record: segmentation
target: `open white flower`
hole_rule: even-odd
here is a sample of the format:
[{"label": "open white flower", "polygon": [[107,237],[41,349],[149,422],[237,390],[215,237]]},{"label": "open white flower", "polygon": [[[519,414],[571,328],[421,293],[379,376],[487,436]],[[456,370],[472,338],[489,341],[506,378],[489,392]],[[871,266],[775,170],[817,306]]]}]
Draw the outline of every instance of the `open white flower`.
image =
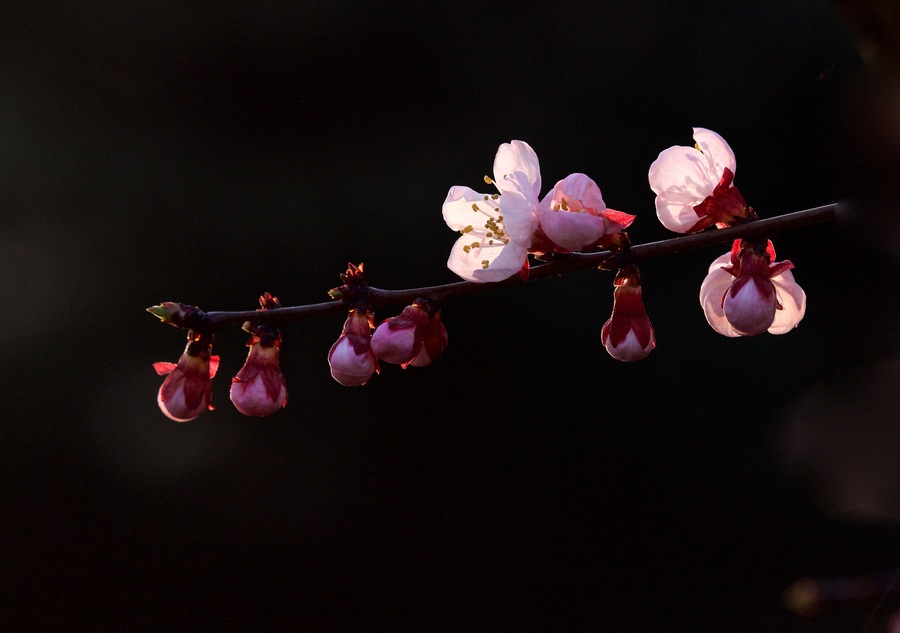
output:
[{"label": "open white flower", "polygon": [[674,146],[664,150],[652,164],[649,171],[649,182],[652,190],[657,194],[655,202],[658,218],[666,228],[679,233],[691,233],[700,231],[715,224],[721,227],[734,223],[736,219],[745,220],[750,212],[741,193],[733,184],[736,167],[735,156],[727,142],[715,132],[702,128],[693,128],[694,147]]},{"label": "open white flower", "polygon": [[486,182],[494,184],[499,193],[483,194],[463,186],[454,186],[449,191],[442,210],[444,219],[448,226],[462,234],[453,247],[448,263],[450,269],[464,279],[477,282],[494,282],[504,280],[519,272],[527,262],[527,255],[533,233],[538,227],[539,196],[541,183],[539,164],[536,154],[527,143],[515,140],[500,146],[494,161],[494,179],[485,178]]}]

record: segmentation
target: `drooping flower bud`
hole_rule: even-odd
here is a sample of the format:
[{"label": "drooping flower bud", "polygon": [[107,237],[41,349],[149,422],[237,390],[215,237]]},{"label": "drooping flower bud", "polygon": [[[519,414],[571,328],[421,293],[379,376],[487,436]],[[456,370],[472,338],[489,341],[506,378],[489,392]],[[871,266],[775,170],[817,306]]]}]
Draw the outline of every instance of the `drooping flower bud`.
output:
[{"label": "drooping flower bud", "polygon": [[158,404],[164,415],[177,422],[184,422],[194,419],[207,409],[214,409],[210,403],[211,391],[211,379],[218,372],[219,356],[211,356],[211,343],[202,338],[195,340],[190,340],[177,364],[166,362],[159,362],[152,364],[159,375],[168,375],[158,392]]},{"label": "drooping flower bud", "polygon": [[[246,416],[268,416],[285,406],[287,401],[287,392],[285,380],[280,368],[279,359],[281,336],[278,329],[265,323],[246,322],[243,328],[253,334],[247,344],[250,348],[245,364],[232,380],[230,398],[237,409]],[[260,296],[261,311],[280,307],[280,302],[268,292]]]},{"label": "drooping flower bud", "polygon": [[367,312],[361,313],[356,309],[352,309],[344,324],[342,334],[329,350],[328,359],[332,375],[337,382],[344,386],[358,386],[363,385],[371,378],[373,374],[380,371],[378,360],[372,349],[371,342],[371,313]]},{"label": "drooping flower bud", "polygon": [[430,319],[425,331],[422,345],[418,352],[409,365],[417,367],[423,367],[431,364],[436,361],[446,348],[448,343],[448,337],[446,329],[441,320],[441,311],[438,309]]},{"label": "drooping flower bud", "polygon": [[230,397],[236,408],[243,414],[249,416],[269,416],[286,405],[287,399],[286,383],[279,364],[279,354],[280,340],[268,346],[260,342],[259,336],[254,336],[249,343],[250,351],[244,365],[232,381]]},{"label": "drooping flower bud", "polygon": [[735,240],[731,253],[721,256],[714,261],[701,287],[700,301],[709,324],[719,333],[729,337],[752,336],[768,331],[774,334],[783,334],[794,328],[804,316],[806,301],[805,292],[796,283],[791,272],[793,264],[789,261],[776,262],[774,248],[771,241],[745,240]]},{"label": "drooping flower bud", "polygon": [[428,326],[430,319],[423,302],[418,301],[406,307],[400,315],[385,319],[376,329],[371,339],[372,350],[379,359],[389,363],[399,364],[405,368],[417,355],[423,343],[425,332]]},{"label": "drooping flower bud", "polygon": [[639,272],[636,266],[628,266],[619,270],[615,280],[614,301],[612,316],[604,325],[601,332],[601,340],[608,353],[619,361],[628,362],[646,358],[655,346],[655,334],[648,317],[643,303]]}]

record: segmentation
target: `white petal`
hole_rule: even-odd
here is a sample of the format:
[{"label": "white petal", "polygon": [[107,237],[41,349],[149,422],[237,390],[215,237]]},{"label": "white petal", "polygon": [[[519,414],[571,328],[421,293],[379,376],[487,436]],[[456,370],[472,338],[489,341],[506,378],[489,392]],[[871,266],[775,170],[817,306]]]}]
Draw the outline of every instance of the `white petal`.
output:
[{"label": "white petal", "polygon": [[693,209],[712,193],[722,174],[715,176],[710,172],[708,163],[701,152],[692,147],[675,146],[664,150],[651,165],[648,177],[651,188],[657,195],[655,203],[659,219],[666,228],[678,232],[685,232],[696,223],[700,216]]},{"label": "white petal", "polygon": [[508,188],[500,196],[499,214],[503,216],[503,223],[505,231],[512,241],[527,248],[530,246],[533,233],[537,230],[539,223],[539,213],[540,203],[531,194],[529,186],[520,172],[507,180]]},{"label": "white petal", "polygon": [[724,297],[735,277],[723,269],[731,264],[731,256],[729,252],[715,259],[709,269],[709,273],[702,283],[699,298],[706,318],[711,327],[719,333],[729,337],[738,337],[742,335],[731,326],[726,318],[722,307]]},{"label": "white petal", "polygon": [[729,145],[719,134],[704,128],[693,128],[693,138],[702,151],[704,156],[708,162],[710,172],[716,177],[716,185],[721,178],[726,168],[730,169],[733,175],[736,171],[736,161],[735,156]]},{"label": "white petal", "polygon": [[523,141],[514,140],[509,143],[502,144],[498,149],[493,166],[494,179],[501,192],[505,191],[504,182],[507,177],[517,172],[524,174],[528,186],[527,190],[535,200],[540,195],[541,181],[539,162],[535,152],[528,144]]},{"label": "white petal", "polygon": [[681,194],[685,203],[694,200],[694,204],[698,204],[711,194],[721,178],[722,173],[715,174],[710,170],[708,162],[700,151],[693,147],[675,146],[662,151],[651,165],[648,176],[651,189],[656,193],[670,192]]},{"label": "white petal", "polygon": [[784,334],[795,328],[805,315],[806,305],[806,294],[795,281],[792,272],[788,270],[781,274],[771,278],[772,282],[776,289],[776,296],[783,309],[776,310],[774,322],[767,332],[773,334]]},{"label": "white petal", "polygon": [[[527,260],[527,252],[525,247],[511,241],[505,245],[500,241],[495,241],[492,246],[486,237],[476,239],[471,233],[460,237],[452,248],[450,257],[447,264],[449,269],[465,280],[479,282],[494,282],[504,280],[518,273]],[[479,246],[473,247],[472,242],[477,242]],[[464,247],[469,247],[468,253]]]},{"label": "white petal", "polygon": [[655,205],[658,218],[667,229],[679,233],[686,233],[699,221],[700,217],[693,208],[701,202],[692,197],[677,193],[666,192],[658,195],[655,200]]},{"label": "white petal", "polygon": [[448,226],[454,230],[461,230],[475,221],[472,204],[483,202],[487,194],[482,194],[463,186],[454,186],[449,191],[442,208],[443,217]]}]

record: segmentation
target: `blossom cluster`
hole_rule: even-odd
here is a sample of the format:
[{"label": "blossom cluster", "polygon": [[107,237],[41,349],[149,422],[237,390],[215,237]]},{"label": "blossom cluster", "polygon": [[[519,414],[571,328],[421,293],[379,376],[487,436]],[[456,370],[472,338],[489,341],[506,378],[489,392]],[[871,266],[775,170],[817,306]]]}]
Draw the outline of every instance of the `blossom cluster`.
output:
[{"label": "blossom cluster", "polygon": [[[407,367],[424,367],[436,361],[447,346],[448,336],[439,311],[427,299],[418,299],[404,309],[400,315],[387,318],[374,329],[374,316],[365,297],[367,288],[362,265],[350,264],[347,273],[340,276],[346,284],[331,291],[332,296],[354,297],[340,336],[328,351],[328,362],[335,380],[343,386],[362,386],[376,373],[380,373],[379,361]],[[267,323],[246,322],[243,327],[252,334],[247,344],[250,348],[246,362],[232,380],[230,400],[241,413],[248,416],[269,416],[287,404],[286,384],[279,362],[281,332]],[[214,408],[211,403],[212,380],[218,371],[219,357],[211,354],[212,337],[190,329],[188,343],[178,363],[158,362],[153,365],[158,374],[167,376],[158,392],[158,403],[164,415],[177,422],[191,421],[203,412]],[[201,324],[203,313],[191,306],[167,302],[149,310],[165,322],[184,327]],[[270,293],[260,296],[261,310],[278,308],[281,304]]]},{"label": "blossom cluster", "polygon": [[[769,240],[742,239],[734,241],[731,251],[717,258],[711,265],[700,291],[700,302],[708,322],[715,331],[729,337],[752,336],[765,332],[782,335],[795,328],[805,314],[806,297],[790,271],[795,266],[789,261],[776,262],[774,246]],[[735,155],[726,141],[716,133],[704,128],[693,128],[694,147],[676,146],[664,150],[649,168],[650,187],[656,194],[655,204],[658,217],[664,226],[677,233],[694,233],[714,225],[719,228],[740,225],[757,219],[755,211],[747,205],[743,196],[734,184],[736,165]]]},{"label": "blossom cluster", "polygon": [[[214,409],[211,403],[212,379],[217,373],[219,357],[211,354],[212,337],[189,329],[187,345],[177,364],[166,362],[153,363],[158,374],[167,376],[159,390],[157,401],[164,415],[177,422],[191,421],[208,409]],[[243,325],[252,335],[247,344],[250,349],[243,367],[232,379],[230,398],[237,409],[246,416],[269,416],[287,404],[286,383],[279,364],[281,337],[279,330],[265,323],[256,324],[249,322]],[[149,310],[163,321],[179,326],[189,327],[198,323],[203,317],[196,308],[172,302],[166,302]],[[267,293],[259,298],[261,310],[281,307],[278,299]]]},{"label": "blossom cluster", "polygon": [[425,299],[418,299],[404,309],[400,315],[387,318],[374,328],[374,315],[367,300],[368,287],[362,264],[356,266],[350,263],[346,273],[340,276],[345,285],[332,289],[329,293],[333,298],[342,298],[351,301],[351,306],[340,337],[332,346],[328,354],[328,360],[333,378],[343,386],[362,386],[376,373],[380,373],[379,361],[396,364],[402,367],[424,367],[431,364],[442,354],[448,343],[447,331],[441,320],[441,312]]},{"label": "blossom cluster", "polygon": [[[485,177],[485,182],[496,187],[498,193],[478,193],[468,187],[456,186],[450,189],[443,205],[443,216],[449,227],[462,233],[451,250],[448,267],[465,280],[476,282],[502,281],[517,273],[527,280],[530,254],[544,259],[578,251],[582,252],[604,248],[617,253],[628,247],[628,239],[624,231],[636,217],[607,207],[596,182],[583,173],[573,173],[560,180],[541,198],[541,176],[538,158],[533,149],[524,141],[514,140],[499,147],[493,165],[494,178]],[[613,357],[623,361],[632,361],[646,357],[655,345],[655,335],[643,306],[638,268],[631,266],[617,275],[613,315],[602,329],[601,338],[606,349]]]},{"label": "blossom cluster", "polygon": [[[517,276],[524,281],[529,278],[529,255],[545,261],[559,259],[575,252],[605,251],[609,256],[600,267],[618,268],[614,281],[612,314],[600,329],[600,343],[613,358],[626,362],[645,359],[656,346],[656,335],[645,309],[639,269],[630,258],[630,239],[625,232],[636,216],[607,207],[597,183],[584,173],[573,173],[560,180],[541,198],[541,172],[536,153],[524,140],[501,144],[494,159],[493,176],[483,179],[497,191],[481,194],[466,186],[451,187],[441,209],[448,227],[460,233],[446,265],[466,281],[476,284],[503,282]],[[369,288],[361,265],[350,264],[341,278],[344,284],[328,292],[349,308],[341,333],[326,355],[333,378],[343,386],[362,386],[381,370],[381,363],[423,367],[435,362],[447,348],[448,338],[438,305],[428,297],[417,298],[398,315],[384,319],[376,328],[372,300],[376,290]],[[729,252],[715,259],[700,287],[699,300],[709,325],[726,337],[754,336],[762,333],[783,334],[796,327],[805,314],[806,295],[793,278],[791,261],[777,261],[774,247],[769,239],[746,238],[735,240]],[[666,228],[681,234],[742,225],[758,219],[735,185],[736,159],[724,138],[707,129],[694,128],[694,147],[676,146],[664,150],[649,168],[649,185],[654,192],[657,217]],[[154,363],[157,373],[167,376],[159,390],[158,403],[165,416],[181,423],[195,418],[211,407],[212,382],[220,361],[212,352],[212,328],[198,308],[168,301],[148,310],[167,323],[188,329],[188,343],[178,363]],[[281,335],[264,313],[281,308],[277,299],[266,292],[260,299],[259,317],[243,324],[251,335],[246,363],[232,379],[230,397],[237,410],[248,416],[268,416],[283,408],[287,401],[287,388],[279,363]]]},{"label": "blossom cluster", "polygon": [[443,205],[443,217],[449,227],[462,233],[451,251],[447,266],[462,278],[474,282],[498,282],[518,273],[527,278],[528,254],[540,255],[590,250],[613,245],[613,236],[630,225],[635,216],[607,208],[597,184],[585,174],[574,173],[561,180],[541,199],[541,176],[538,158],[533,149],[523,141],[514,140],[498,148],[493,167],[494,177],[485,177],[485,182],[496,187],[497,193],[478,193],[466,186],[455,186],[450,189]]}]

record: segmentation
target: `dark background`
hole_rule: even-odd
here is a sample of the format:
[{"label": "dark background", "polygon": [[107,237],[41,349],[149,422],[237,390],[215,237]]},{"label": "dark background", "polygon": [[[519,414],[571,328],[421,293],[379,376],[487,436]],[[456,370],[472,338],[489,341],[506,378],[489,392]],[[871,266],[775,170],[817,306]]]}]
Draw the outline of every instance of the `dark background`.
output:
[{"label": "dark background", "polygon": [[[862,575],[900,566],[900,436],[895,405],[900,372],[896,321],[896,200],[885,186],[895,182],[900,102],[877,10],[856,38],[833,4],[814,0],[571,2],[541,4],[356,2],[5,2],[0,37],[0,274],[2,282],[2,585],[4,630],[526,630],[762,632],[884,631],[897,594],[835,605],[803,617],[786,608],[782,593],[799,578]],[[442,222],[440,206],[451,184],[481,188],[498,145],[515,138],[530,142],[541,160],[545,191],[566,174],[581,170],[597,180],[609,206],[639,215],[630,232],[637,243],[670,237],[656,219],[645,173],[662,148],[691,144],[692,125],[721,132],[738,155],[737,185],[762,218],[844,199],[840,221],[775,236],[779,257],[791,259],[810,300],[806,319],[790,335],[728,340],[707,327],[696,298],[708,265],[727,245],[643,264],[644,296],[659,343],[647,361],[625,365],[606,356],[598,337],[611,308],[611,274],[588,271],[457,300],[443,309],[451,346],[433,368],[387,367],[364,388],[342,389],[329,375],[325,355],[341,329],[340,315],[307,320],[285,328],[282,363],[291,397],[287,409],[267,419],[244,418],[227,402],[229,380],[243,363],[245,334],[235,329],[219,333],[220,375],[214,381],[214,410],[187,424],[172,423],[157,410],[155,361],[176,361],[184,336],[143,311],[166,299],[213,309],[252,309],[260,292],[270,291],[288,305],[323,301],[348,261],[364,261],[373,286],[399,288],[454,281],[444,264],[455,236]]]}]

